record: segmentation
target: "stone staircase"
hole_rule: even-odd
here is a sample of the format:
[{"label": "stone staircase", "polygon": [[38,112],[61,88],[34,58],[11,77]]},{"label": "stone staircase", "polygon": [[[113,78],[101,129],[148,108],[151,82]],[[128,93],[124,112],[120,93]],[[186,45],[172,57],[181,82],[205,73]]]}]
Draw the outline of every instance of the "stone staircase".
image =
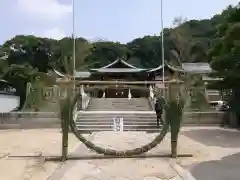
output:
[{"label": "stone staircase", "polygon": [[86,111],[80,111],[77,116],[76,121],[76,125],[78,129],[81,133],[88,133],[100,131],[114,131],[114,124],[113,119],[118,117],[123,119],[123,131],[145,131],[151,133],[158,132],[160,128],[157,128],[156,116],[149,103],[148,99],[144,98],[134,98],[130,100],[122,98],[93,98],[90,102],[88,107]]},{"label": "stone staircase", "polygon": [[129,100],[126,98],[92,98],[90,102],[89,103],[87,110],[90,111],[152,111],[152,109],[147,98],[133,98]]}]

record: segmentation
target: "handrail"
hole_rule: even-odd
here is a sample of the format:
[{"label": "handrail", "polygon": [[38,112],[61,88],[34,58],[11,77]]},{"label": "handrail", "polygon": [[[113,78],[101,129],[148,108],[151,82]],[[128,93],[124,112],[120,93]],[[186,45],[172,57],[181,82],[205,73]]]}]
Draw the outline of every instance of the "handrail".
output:
[{"label": "handrail", "polygon": [[132,98],[131,90],[129,88],[128,90],[128,100],[131,100]]},{"label": "handrail", "polygon": [[81,86],[81,105],[78,101],[75,105],[74,108],[73,118],[75,122],[79,113],[77,112],[81,111],[85,111],[87,108],[89,104],[90,100],[90,95],[86,93],[85,94],[84,87],[85,86]]},{"label": "handrail", "polygon": [[86,110],[89,104],[90,100],[90,96],[87,94],[84,96],[82,96],[82,106],[81,110]]},{"label": "handrail", "polygon": [[82,102],[82,106],[81,110],[86,110],[88,106],[90,100],[90,96],[86,93],[85,94],[84,87],[82,84],[81,88],[81,92]]}]

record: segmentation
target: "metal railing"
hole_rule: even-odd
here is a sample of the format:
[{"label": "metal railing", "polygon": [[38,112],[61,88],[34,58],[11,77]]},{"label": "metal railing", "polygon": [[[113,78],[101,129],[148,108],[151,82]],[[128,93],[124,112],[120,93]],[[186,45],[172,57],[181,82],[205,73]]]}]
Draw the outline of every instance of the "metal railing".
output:
[{"label": "metal railing", "polygon": [[152,86],[150,84],[149,89],[149,95],[148,99],[151,107],[153,110],[155,109],[154,104],[155,104],[154,99],[154,94]]}]

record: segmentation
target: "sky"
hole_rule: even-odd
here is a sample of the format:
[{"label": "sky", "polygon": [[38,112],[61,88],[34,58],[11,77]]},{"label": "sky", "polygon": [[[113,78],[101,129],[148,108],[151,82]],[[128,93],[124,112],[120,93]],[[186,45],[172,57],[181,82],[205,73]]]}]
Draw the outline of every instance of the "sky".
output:
[{"label": "sky", "polygon": [[[16,35],[24,34],[25,35],[33,35],[43,37],[47,37],[56,39],[60,39],[66,36],[71,36],[73,31],[73,14],[75,15],[75,36],[82,37],[92,41],[103,40],[117,41],[123,43],[129,42],[135,38],[150,35],[159,34],[161,30],[161,0],[75,0],[74,13],[73,13],[72,0],[0,0],[0,16],[2,20],[0,28],[0,44],[3,44],[6,40],[10,39]],[[203,0],[199,1],[191,0],[183,0],[179,1],[175,0],[163,0],[163,23],[164,27],[171,27],[174,18],[181,16],[188,19],[204,19],[209,18],[218,13],[219,13],[230,4],[236,5],[240,0]]]}]

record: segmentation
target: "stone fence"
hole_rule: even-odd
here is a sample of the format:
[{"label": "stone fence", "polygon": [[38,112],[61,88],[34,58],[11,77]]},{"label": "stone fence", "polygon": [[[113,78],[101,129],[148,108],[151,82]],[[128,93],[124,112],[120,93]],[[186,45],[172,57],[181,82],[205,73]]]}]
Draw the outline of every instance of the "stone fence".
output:
[{"label": "stone fence", "polygon": [[183,116],[183,125],[220,125],[222,121],[224,113],[222,112],[216,111],[212,111],[208,112],[208,111],[206,112],[185,112]]},{"label": "stone fence", "polygon": [[[60,128],[61,126],[61,122],[57,113],[51,112],[13,112],[9,113],[0,113],[0,129],[25,129],[44,128]],[[214,111],[212,112],[185,112],[183,118],[183,125],[220,125],[222,120],[223,114],[222,112],[218,112]]]},{"label": "stone fence", "polygon": [[44,128],[60,128],[61,126],[61,122],[58,114],[53,112],[12,112],[8,113],[0,113],[0,129],[25,129]]}]

